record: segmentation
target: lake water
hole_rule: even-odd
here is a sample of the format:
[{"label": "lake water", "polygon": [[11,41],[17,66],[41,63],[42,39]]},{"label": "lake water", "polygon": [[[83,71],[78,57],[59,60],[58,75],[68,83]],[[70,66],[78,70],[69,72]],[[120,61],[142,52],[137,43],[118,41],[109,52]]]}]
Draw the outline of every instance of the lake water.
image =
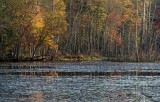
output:
[{"label": "lake water", "polygon": [[[97,76],[84,75],[80,76],[81,75],[71,76],[58,76],[24,75],[0,75],[0,102],[160,102],[160,76],[133,76],[128,75],[102,76],[97,75]],[[4,73],[11,72],[50,72],[54,71],[65,72],[128,72],[132,71],[141,72],[160,72],[160,63],[118,63],[114,62],[96,61],[83,61],[81,62],[65,62],[43,63],[39,62],[29,63],[0,63],[0,72]]]}]

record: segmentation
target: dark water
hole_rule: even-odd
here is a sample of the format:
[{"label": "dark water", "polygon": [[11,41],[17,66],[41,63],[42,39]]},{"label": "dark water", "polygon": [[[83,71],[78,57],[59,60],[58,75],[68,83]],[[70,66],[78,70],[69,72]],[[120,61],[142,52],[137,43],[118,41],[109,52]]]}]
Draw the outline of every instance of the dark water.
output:
[{"label": "dark water", "polygon": [[[25,75],[0,75],[0,102],[160,102],[160,76],[102,76],[47,76]],[[81,71],[85,72],[96,71],[105,71],[103,72],[111,71],[115,72],[116,71],[125,71],[123,72],[130,71],[151,71],[155,72],[160,71],[160,63],[120,63],[104,62],[100,61],[94,62],[84,61],[86,62],[68,62],[46,63],[0,63],[0,72],[6,72],[15,71],[13,72],[22,71],[44,71],[74,71]],[[8,65],[13,67],[6,69]],[[18,65],[20,67],[14,67]],[[40,65],[42,67],[36,67]]]}]

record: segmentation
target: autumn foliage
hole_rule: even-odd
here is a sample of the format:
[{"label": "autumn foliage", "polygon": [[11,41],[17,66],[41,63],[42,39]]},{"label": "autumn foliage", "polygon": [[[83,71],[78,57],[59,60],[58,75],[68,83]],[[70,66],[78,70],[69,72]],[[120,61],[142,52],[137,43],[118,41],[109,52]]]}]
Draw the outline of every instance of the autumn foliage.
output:
[{"label": "autumn foliage", "polygon": [[[125,56],[133,58],[137,57],[137,58],[148,55],[152,55],[153,56],[158,49],[156,43],[158,36],[154,31],[160,28],[160,12],[156,10],[155,15],[152,9],[156,7],[156,2],[153,0],[0,0],[0,58],[4,58],[10,55],[15,59],[24,58],[33,58],[37,56],[49,56],[53,57],[63,55],[84,55],[109,56],[113,57],[118,56]],[[154,20],[154,16],[158,17]],[[143,56],[141,53],[145,53]]]}]

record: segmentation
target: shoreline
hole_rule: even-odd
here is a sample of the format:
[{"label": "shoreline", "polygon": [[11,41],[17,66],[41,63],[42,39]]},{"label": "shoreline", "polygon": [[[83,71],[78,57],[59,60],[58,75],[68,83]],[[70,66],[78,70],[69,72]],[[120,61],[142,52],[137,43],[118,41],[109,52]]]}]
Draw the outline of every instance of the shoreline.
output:
[{"label": "shoreline", "polygon": [[88,58],[90,59],[61,59],[47,60],[40,59],[38,60],[23,60],[9,59],[4,59],[2,60],[1,58],[0,63],[11,62],[15,63],[18,62],[68,62],[72,61],[70,62],[74,61],[78,61],[76,62],[81,61],[104,61],[108,62],[106,61],[111,62],[126,62],[130,63],[128,62],[139,63],[160,63],[160,59],[156,60],[145,60],[137,61],[129,59],[130,60],[125,59],[121,59],[115,58],[112,59],[108,58],[102,58],[92,59]]}]

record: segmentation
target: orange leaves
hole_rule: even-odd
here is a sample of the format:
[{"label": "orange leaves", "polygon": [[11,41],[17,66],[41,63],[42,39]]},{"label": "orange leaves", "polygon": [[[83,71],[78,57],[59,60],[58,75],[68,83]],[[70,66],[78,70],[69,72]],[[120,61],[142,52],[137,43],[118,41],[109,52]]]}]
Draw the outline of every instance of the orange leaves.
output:
[{"label": "orange leaves", "polygon": [[114,40],[118,46],[122,45],[123,42],[121,37],[120,34],[116,33],[114,33]]},{"label": "orange leaves", "polygon": [[121,46],[123,44],[123,40],[121,36],[118,32],[118,28],[111,28],[110,33],[107,37],[109,42],[114,43],[119,46]]},{"label": "orange leaves", "polygon": [[117,11],[113,11],[113,13],[112,11],[109,17],[109,21],[113,23],[114,25],[118,26],[122,25],[123,18],[122,15],[121,15],[117,13],[115,12]]}]

